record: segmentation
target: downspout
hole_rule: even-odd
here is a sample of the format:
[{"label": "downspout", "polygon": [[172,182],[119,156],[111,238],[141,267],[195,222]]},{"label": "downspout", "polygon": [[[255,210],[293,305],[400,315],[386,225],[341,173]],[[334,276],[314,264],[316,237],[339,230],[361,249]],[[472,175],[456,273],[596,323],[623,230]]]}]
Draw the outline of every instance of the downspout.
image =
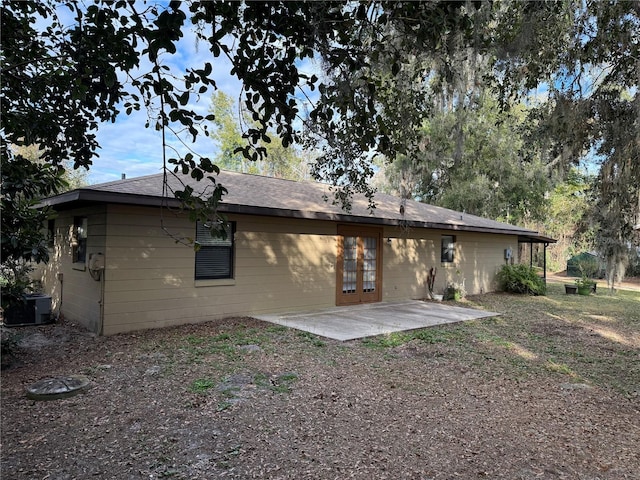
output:
[{"label": "downspout", "polygon": [[58,321],[62,320],[63,316],[62,307],[63,303],[64,289],[64,278],[63,273],[59,272],[56,275],[56,277],[59,282],[60,288],[60,292],[58,308],[58,313],[57,317]]},{"label": "downspout", "polygon": [[98,327],[96,333],[103,336],[104,314],[105,284],[105,274],[104,255],[101,253],[92,253],[89,258],[88,267],[89,274],[93,280],[100,282],[99,309]]},{"label": "downspout", "polygon": [[105,287],[105,272],[104,268],[101,272],[101,280],[100,297],[99,318],[98,333],[101,337],[103,335],[104,315],[104,309]]}]

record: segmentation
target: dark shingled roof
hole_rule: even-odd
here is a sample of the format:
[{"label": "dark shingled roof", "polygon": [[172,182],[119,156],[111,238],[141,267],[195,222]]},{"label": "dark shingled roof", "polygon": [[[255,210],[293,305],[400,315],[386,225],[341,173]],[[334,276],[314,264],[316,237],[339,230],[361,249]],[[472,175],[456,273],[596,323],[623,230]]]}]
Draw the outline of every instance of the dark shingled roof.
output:
[{"label": "dark shingled roof", "polygon": [[[417,227],[519,235],[521,241],[552,243],[556,241],[540,235],[532,230],[410,200],[405,201],[404,215],[400,212],[401,198],[376,192],[374,199],[376,208],[370,212],[368,200],[362,195],[354,195],[350,212],[343,210],[340,205],[332,205],[333,193],[328,185],[314,182],[301,182],[226,171],[222,171],[215,179],[228,190],[220,206],[222,212],[264,215],[282,217],[316,219],[383,225],[402,225]],[[99,203],[113,203],[156,206],[165,205],[178,206],[177,201],[171,193],[163,197],[163,174],[121,180],[90,186],[45,199],[42,204],[58,209],[73,208],[80,205]],[[179,190],[183,188],[180,182],[190,185],[199,193],[210,183],[206,180],[198,182],[187,176],[169,174],[168,183],[171,190]]]}]

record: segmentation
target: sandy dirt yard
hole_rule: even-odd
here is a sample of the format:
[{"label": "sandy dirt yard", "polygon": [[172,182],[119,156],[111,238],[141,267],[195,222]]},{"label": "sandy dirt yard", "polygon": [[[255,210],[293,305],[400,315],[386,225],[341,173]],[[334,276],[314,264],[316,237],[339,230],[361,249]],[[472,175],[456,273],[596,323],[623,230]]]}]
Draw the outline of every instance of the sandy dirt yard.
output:
[{"label": "sandy dirt yard", "polygon": [[[348,342],[338,342],[246,318],[100,338],[70,324],[17,328],[4,333],[10,352],[3,355],[1,398],[2,441],[1,478],[18,480],[123,479],[349,479],[640,479],[640,292],[619,292],[616,297],[565,295],[561,284],[556,284],[545,298],[492,294],[464,299],[464,305],[503,313],[498,317]],[[74,397],[51,401],[34,401],[26,397],[24,388],[40,379],[65,375],[84,375],[91,381],[91,389]]]}]

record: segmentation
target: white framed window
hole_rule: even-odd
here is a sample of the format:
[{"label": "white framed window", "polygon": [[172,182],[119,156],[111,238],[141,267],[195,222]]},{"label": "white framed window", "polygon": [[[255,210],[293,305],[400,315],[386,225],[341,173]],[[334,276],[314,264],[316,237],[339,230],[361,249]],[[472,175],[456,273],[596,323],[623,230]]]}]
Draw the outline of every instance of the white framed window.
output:
[{"label": "white framed window", "polygon": [[441,238],[441,263],[453,263],[455,258],[455,247],[456,237],[452,235],[443,235]]},{"label": "white framed window", "polygon": [[217,237],[212,235],[208,226],[200,222],[197,222],[196,229],[196,243],[198,246],[195,256],[195,280],[222,279],[230,279],[234,278],[234,242],[235,222],[229,222],[225,229],[225,237]]}]

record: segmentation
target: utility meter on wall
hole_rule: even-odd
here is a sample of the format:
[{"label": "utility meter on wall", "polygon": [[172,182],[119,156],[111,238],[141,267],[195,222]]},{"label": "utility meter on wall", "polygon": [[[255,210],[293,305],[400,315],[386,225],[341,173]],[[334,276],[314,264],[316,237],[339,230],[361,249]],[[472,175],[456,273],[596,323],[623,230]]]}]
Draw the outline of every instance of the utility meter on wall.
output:
[{"label": "utility meter on wall", "polygon": [[92,253],[89,257],[89,264],[88,266],[89,270],[94,271],[104,270],[105,267],[104,256],[102,253]]}]

